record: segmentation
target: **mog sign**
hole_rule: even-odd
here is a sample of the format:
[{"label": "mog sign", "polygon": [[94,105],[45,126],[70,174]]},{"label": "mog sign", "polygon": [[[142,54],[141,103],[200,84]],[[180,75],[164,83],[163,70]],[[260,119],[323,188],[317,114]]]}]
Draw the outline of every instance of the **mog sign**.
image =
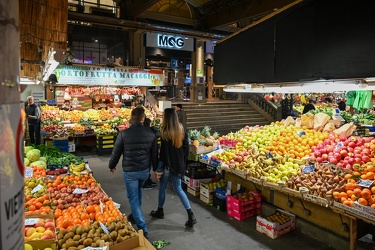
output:
[{"label": "mog sign", "polygon": [[158,35],[158,46],[160,47],[164,47],[173,48],[182,49],[184,45],[184,39],[180,37],[169,36],[165,35]]},{"label": "mog sign", "polygon": [[176,35],[170,34],[163,34],[159,33],[147,32],[145,35],[145,46],[148,47],[177,50],[190,51],[195,51],[195,38]]}]

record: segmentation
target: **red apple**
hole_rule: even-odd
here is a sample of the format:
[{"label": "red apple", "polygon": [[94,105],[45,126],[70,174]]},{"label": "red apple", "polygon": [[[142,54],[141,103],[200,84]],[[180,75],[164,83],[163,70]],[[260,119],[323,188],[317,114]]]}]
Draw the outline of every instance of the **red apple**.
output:
[{"label": "red apple", "polygon": [[323,162],[323,158],[322,157],[318,157],[317,156],[316,161],[320,163],[321,162]]},{"label": "red apple", "polygon": [[328,158],[328,154],[322,154],[322,156],[321,156],[323,160],[327,160]]},{"label": "red apple", "polygon": [[338,160],[336,158],[332,157],[330,159],[329,157],[329,162],[332,164],[337,164]]},{"label": "red apple", "polygon": [[344,149],[341,149],[343,150],[339,150],[341,151],[339,152],[342,158],[346,157],[348,155],[348,151]]}]

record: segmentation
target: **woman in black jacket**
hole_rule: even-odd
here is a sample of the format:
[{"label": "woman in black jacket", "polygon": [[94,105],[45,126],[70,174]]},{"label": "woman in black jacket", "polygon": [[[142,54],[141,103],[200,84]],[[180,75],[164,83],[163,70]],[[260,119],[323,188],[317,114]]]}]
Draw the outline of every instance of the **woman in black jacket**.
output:
[{"label": "woman in black jacket", "polygon": [[164,116],[161,131],[161,138],[160,161],[157,168],[154,168],[156,178],[160,180],[160,184],[158,200],[158,209],[151,212],[151,216],[155,218],[164,219],[164,213],[163,208],[165,201],[166,193],[169,177],[171,176],[174,190],[179,197],[188,214],[188,219],[185,224],[185,228],[192,228],[197,222],[195,217],[191,209],[190,203],[186,194],[182,189],[181,184],[181,180],[184,174],[186,162],[189,152],[189,143],[187,134],[182,126],[179,122],[177,114],[175,110],[171,108],[164,109]]}]

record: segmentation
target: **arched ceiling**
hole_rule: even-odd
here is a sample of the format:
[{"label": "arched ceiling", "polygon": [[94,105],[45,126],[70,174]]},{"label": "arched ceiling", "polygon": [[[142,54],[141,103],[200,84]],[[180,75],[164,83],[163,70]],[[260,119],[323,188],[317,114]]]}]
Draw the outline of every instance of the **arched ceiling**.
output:
[{"label": "arched ceiling", "polygon": [[229,35],[276,10],[285,6],[296,0],[113,0],[120,6],[121,18],[131,20],[153,24],[158,24],[169,25],[173,27],[187,28],[199,31],[217,33]]}]

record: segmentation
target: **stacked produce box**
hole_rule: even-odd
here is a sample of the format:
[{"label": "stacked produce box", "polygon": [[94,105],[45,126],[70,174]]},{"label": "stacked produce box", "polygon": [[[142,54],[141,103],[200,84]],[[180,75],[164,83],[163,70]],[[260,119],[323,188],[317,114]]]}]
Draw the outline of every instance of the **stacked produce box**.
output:
[{"label": "stacked produce box", "polygon": [[[109,247],[109,249],[133,249],[144,239],[131,225],[127,219],[119,210],[116,203],[105,193],[93,177],[92,172],[87,163],[81,158],[65,152],[61,152],[57,147],[40,145],[36,148],[25,146],[25,187],[24,191],[25,195],[25,249],[29,250],[38,249],[50,250],[61,249],[82,249],[90,247]],[[150,243],[146,241],[147,249],[154,249]]]},{"label": "stacked produce box", "polygon": [[262,211],[261,206],[261,195],[258,193],[251,191],[250,192],[242,193],[234,195],[233,196],[229,195],[226,196],[226,200],[227,212],[228,216],[232,217],[240,221],[242,221],[251,217],[261,214]]}]

